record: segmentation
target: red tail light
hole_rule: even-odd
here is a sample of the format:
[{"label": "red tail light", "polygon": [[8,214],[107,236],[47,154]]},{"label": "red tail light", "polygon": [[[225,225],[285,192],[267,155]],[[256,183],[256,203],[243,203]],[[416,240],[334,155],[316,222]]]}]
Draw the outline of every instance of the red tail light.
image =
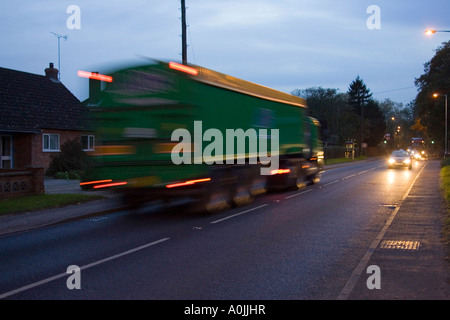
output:
[{"label": "red tail light", "polygon": [[116,183],[112,183],[96,185],[92,188],[96,189],[110,187],[122,185],[126,185],[128,183],[126,182],[114,182]]},{"label": "red tail light", "polygon": [[273,170],[271,171],[271,175],[281,174],[285,174],[290,173],[290,169],[276,169],[278,170]]},{"label": "red tail light", "polygon": [[191,180],[180,183],[177,183],[166,185],[166,188],[171,188],[184,186],[191,185],[201,182],[204,182],[211,181],[211,178],[205,178],[203,179]]},{"label": "red tail light", "polygon": [[87,185],[102,183],[110,182],[113,180],[109,179],[106,179],[108,180],[100,180],[92,181],[84,182],[80,183],[80,186]]}]

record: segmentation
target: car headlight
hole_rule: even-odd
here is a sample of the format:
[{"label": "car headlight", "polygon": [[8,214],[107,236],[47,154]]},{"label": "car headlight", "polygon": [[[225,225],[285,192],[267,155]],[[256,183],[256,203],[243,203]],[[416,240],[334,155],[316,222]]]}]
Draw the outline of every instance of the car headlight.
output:
[{"label": "car headlight", "polygon": [[408,164],[412,161],[410,159],[406,159],[405,158],[404,163]]},{"label": "car headlight", "polygon": [[389,158],[388,163],[392,164],[396,162],[395,161],[393,158]]}]

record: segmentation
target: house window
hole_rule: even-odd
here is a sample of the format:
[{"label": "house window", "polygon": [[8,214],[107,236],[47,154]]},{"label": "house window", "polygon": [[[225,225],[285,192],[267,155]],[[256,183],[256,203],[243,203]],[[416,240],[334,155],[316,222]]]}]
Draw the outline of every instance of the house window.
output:
[{"label": "house window", "polygon": [[13,168],[12,163],[12,136],[0,136],[0,169],[11,169]]},{"label": "house window", "polygon": [[95,148],[94,135],[83,135],[85,136],[81,136],[81,144],[83,151],[93,151]]},{"label": "house window", "polygon": [[43,151],[50,152],[60,151],[60,138],[59,134],[43,134]]}]

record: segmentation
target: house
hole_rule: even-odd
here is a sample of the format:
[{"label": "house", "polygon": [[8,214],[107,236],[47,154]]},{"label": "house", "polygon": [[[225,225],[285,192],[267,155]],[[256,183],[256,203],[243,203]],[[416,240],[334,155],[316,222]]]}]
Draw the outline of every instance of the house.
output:
[{"label": "house", "polygon": [[21,169],[29,167],[41,167],[47,169],[51,160],[51,156],[60,152],[60,148],[67,140],[80,139],[86,151],[93,149],[94,138],[87,130],[87,108],[58,80],[58,71],[51,62],[45,70],[45,75],[41,75],[3,68],[0,68],[0,169]]}]

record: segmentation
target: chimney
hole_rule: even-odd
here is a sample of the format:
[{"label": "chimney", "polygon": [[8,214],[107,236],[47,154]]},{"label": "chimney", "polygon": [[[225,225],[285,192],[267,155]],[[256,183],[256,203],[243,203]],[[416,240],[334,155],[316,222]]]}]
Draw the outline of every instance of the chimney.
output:
[{"label": "chimney", "polygon": [[[99,80],[90,78],[89,81],[89,104],[92,105],[98,105],[100,101],[101,85],[101,81]],[[98,74],[100,72],[91,72],[94,74]]]},{"label": "chimney", "polygon": [[58,69],[54,68],[54,65],[51,61],[49,64],[49,68],[46,68],[45,71],[45,75],[49,78],[54,81],[59,81],[58,76]]}]

